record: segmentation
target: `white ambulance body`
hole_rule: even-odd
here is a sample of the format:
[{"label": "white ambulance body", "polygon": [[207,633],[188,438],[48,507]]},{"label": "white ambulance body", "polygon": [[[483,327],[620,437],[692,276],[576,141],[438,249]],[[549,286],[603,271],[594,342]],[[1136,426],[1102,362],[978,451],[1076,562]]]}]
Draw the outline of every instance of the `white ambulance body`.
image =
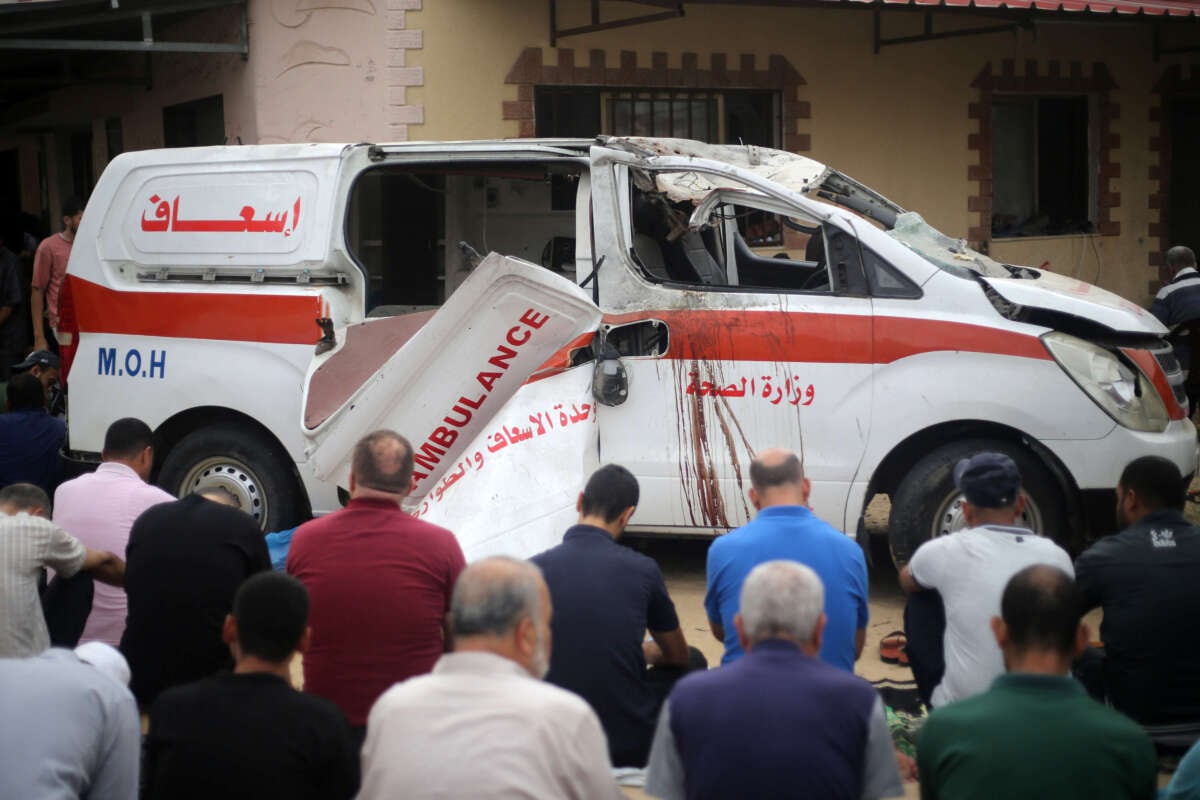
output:
[{"label": "white ambulance body", "polygon": [[[499,551],[526,555],[557,541],[584,477],[599,463],[622,463],[636,474],[643,494],[633,526],[644,532],[714,535],[748,520],[749,460],[760,450],[781,445],[803,454],[816,513],[850,533],[860,531],[865,507],[876,493],[890,495],[892,555],[902,562],[922,540],[962,525],[950,468],[963,455],[987,448],[1010,453],[1025,474],[1029,524],[1071,545],[1103,523],[1120,470],[1135,457],[1156,453],[1195,473],[1197,436],[1183,406],[1182,376],[1155,318],[1110,292],[1047,272],[996,263],[844,175],[807,158],[771,150],[670,140],[601,138],[595,142],[540,141],[226,147],[129,153],[112,161],[91,197],[71,258],[62,324],[69,330],[69,450],[80,460],[96,459],[107,425],[122,415],[145,419],[161,438],[157,482],[176,494],[222,484],[269,530],[338,508],[356,438],[377,427],[394,427],[412,440],[417,458],[414,512],[455,529],[470,557]],[[783,247],[785,227],[809,239],[804,257]]]}]

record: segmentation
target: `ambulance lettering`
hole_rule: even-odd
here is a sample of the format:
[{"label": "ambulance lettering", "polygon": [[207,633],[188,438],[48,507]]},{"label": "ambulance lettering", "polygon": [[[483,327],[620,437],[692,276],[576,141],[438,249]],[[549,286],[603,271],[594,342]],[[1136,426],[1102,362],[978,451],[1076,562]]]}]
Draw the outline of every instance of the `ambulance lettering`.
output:
[{"label": "ambulance lettering", "polygon": [[488,398],[496,383],[510,367],[511,359],[517,355],[519,349],[528,342],[537,330],[543,327],[550,317],[530,308],[521,315],[514,326],[507,331],[503,342],[497,345],[493,355],[488,358],[486,367],[476,375],[476,381],[483,392],[477,396],[460,396],[443,419],[444,424],[437,427],[416,447],[414,481],[419,485],[438,465],[447,451],[458,439],[459,433],[454,429],[464,427]]},{"label": "ambulance lettering", "polygon": [[98,351],[98,368],[97,372],[98,376],[132,377],[165,379],[166,357],[165,350],[150,349],[145,356],[138,348],[130,348],[121,357],[116,347],[100,347]]}]

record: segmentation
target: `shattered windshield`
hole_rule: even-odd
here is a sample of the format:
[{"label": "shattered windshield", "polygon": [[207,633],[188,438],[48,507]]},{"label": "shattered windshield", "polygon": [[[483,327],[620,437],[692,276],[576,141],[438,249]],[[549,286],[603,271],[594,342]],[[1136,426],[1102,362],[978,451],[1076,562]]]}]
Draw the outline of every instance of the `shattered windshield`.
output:
[{"label": "shattered windshield", "polygon": [[1011,277],[1010,272],[994,260],[968,247],[965,240],[951,238],[929,225],[917,212],[908,211],[897,215],[894,226],[887,233],[938,267],[960,275],[967,271],[989,277]]}]

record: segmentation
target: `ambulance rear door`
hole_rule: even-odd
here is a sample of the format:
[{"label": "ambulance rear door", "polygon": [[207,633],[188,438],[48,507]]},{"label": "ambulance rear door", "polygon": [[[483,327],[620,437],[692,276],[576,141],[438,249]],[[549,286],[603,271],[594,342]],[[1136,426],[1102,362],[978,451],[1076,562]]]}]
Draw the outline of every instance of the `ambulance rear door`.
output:
[{"label": "ambulance rear door", "polygon": [[353,448],[364,435],[382,428],[397,430],[411,440],[415,455],[414,490],[407,505],[416,515],[454,531],[469,559],[500,553],[526,557],[554,543],[573,513],[575,496],[595,462],[596,424],[589,392],[591,373],[588,344],[600,321],[599,311],[579,286],[549,270],[517,259],[491,254],[438,311],[370,320],[336,332],[337,347],[314,358],[308,373],[303,401],[302,429],[310,442],[307,465],[316,478],[347,487]]}]

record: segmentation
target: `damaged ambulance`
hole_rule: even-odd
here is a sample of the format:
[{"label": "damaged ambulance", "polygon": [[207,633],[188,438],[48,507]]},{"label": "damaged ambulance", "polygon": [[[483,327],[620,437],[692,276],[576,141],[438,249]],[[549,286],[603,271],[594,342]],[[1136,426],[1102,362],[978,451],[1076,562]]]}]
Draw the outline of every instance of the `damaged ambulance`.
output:
[{"label": "damaged ambulance", "polygon": [[70,391],[68,456],[96,461],[106,428],[117,416],[141,417],[159,436],[157,483],[177,495],[223,485],[270,531],[340,506],[355,440],[375,428],[392,427],[412,440],[417,464],[411,511],[456,531],[468,556],[533,553],[559,540],[585,477],[600,463],[619,462],[636,474],[643,492],[632,530],[660,534],[715,536],[748,520],[749,460],[761,449],[782,445],[802,454],[816,513],[850,534],[862,533],[865,507],[876,494],[889,495],[892,557],[904,563],[920,542],[963,525],[950,467],[963,455],[986,449],[1008,453],[1024,473],[1028,525],[1073,547],[1111,522],[1113,488],[1124,464],[1140,455],[1161,454],[1190,476],[1198,464],[1196,435],[1165,329],[1144,310],[1100,288],[1040,270],[995,262],[851,178],[809,158],[774,150],[676,140],[602,137],[594,141],[522,140],[492,142],[247,146],[133,152],[113,159],[91,197],[71,258],[61,314]]}]

